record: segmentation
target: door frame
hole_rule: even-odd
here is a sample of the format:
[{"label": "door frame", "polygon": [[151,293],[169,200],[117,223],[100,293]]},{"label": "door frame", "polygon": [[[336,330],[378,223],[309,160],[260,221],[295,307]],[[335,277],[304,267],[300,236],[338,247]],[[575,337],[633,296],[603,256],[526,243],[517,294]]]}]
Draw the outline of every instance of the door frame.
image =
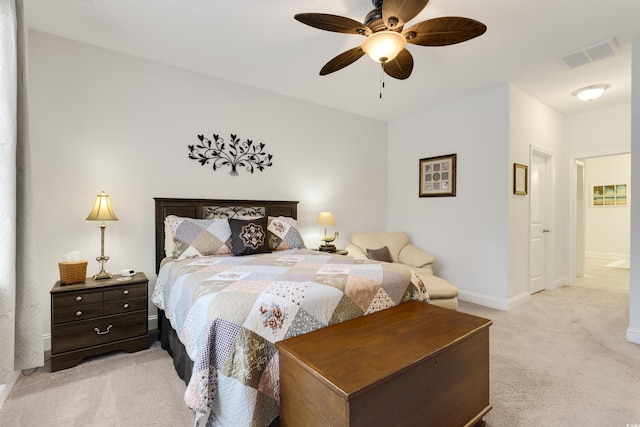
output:
[{"label": "door frame", "polygon": [[570,286],[574,286],[576,277],[577,241],[577,178],[578,162],[591,158],[605,157],[626,154],[631,154],[631,148],[627,149],[618,149],[571,155],[569,159],[569,211],[568,215],[569,223],[569,228],[568,232],[569,236],[568,261],[569,265],[567,283]]},{"label": "door frame", "polygon": [[[551,231],[549,235],[545,240],[545,257],[544,280],[544,290],[550,290],[556,288],[552,273],[555,269],[555,245],[550,243],[555,241],[555,235],[556,231],[555,222],[555,199],[556,195],[555,186],[555,157],[553,152],[547,149],[531,144],[529,152],[529,165],[533,165],[533,158],[535,154],[546,159],[546,215],[546,219],[548,227]],[[531,253],[531,214],[532,204],[529,200],[529,218],[528,222],[529,232],[529,253]],[[531,265],[529,260],[528,285],[529,293],[531,294],[530,276],[531,274]]]},{"label": "door frame", "polygon": [[[586,215],[586,211],[585,204],[590,196],[587,191],[586,178],[586,159],[579,159],[575,161],[575,173],[576,185],[573,187],[576,195],[576,202],[575,217],[576,223],[575,246],[575,277],[582,277],[585,271],[586,245],[586,223],[585,219]],[[581,210],[578,206],[582,206]]]}]

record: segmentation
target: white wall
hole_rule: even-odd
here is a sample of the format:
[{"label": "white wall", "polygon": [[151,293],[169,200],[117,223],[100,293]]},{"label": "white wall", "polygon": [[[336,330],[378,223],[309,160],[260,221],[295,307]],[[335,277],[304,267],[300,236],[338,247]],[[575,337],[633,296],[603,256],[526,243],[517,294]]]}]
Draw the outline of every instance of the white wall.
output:
[{"label": "white wall", "polygon": [[630,113],[631,105],[623,104],[614,107],[587,112],[566,117],[566,134],[565,143],[570,157],[579,158],[586,158],[620,153],[629,151],[631,138],[631,128]]},{"label": "white wall", "polygon": [[[640,208],[631,208],[631,241],[630,245],[631,259],[630,284],[630,325],[627,332],[627,339],[640,345]],[[640,183],[640,40],[633,42],[632,53],[632,98],[631,121],[631,149],[632,153],[631,178],[632,183]],[[640,200],[640,185],[631,186],[631,200]]]},{"label": "white wall", "polygon": [[627,196],[627,204],[622,206],[594,206],[592,203],[593,185],[626,184],[630,189],[631,179],[631,157],[629,153],[621,155],[591,158],[585,161],[586,169],[586,177],[587,197],[585,210],[586,232],[586,252],[588,256],[592,256],[619,259],[624,258],[628,259],[630,251],[630,207],[631,199]]},{"label": "white wall", "polygon": [[[489,306],[504,306],[508,297],[507,271],[508,249],[508,200],[506,196],[510,188],[508,180],[509,85],[502,85],[442,106],[410,115],[389,123],[388,162],[388,230],[406,230],[416,245],[432,253],[436,258],[435,272],[459,287],[461,299],[473,300]],[[457,195],[453,197],[418,197],[418,159],[457,153]]]},{"label": "white wall", "polygon": [[510,98],[509,179],[509,290],[510,306],[517,305],[520,300],[527,300],[530,294],[529,251],[531,187],[527,196],[513,194],[513,163],[521,163],[531,167],[531,150],[535,149],[551,157],[548,161],[552,176],[547,195],[552,202],[549,206],[549,214],[547,226],[551,231],[545,238],[549,240],[547,247],[549,253],[547,261],[547,272],[550,276],[548,286],[552,288],[566,282],[567,269],[566,265],[567,235],[566,180],[567,175],[564,169],[566,152],[563,148],[565,118],[547,106],[516,87],[511,86]]},{"label": "white wall", "polygon": [[[195,73],[38,32],[30,32],[29,65],[31,140],[36,202],[37,251],[41,289],[42,322],[45,334],[50,331],[49,290],[58,277],[57,263],[67,251],[79,250],[89,262],[88,275],[100,270],[94,258],[100,254],[100,236],[98,224],[85,221],[97,193],[103,190],[109,193],[119,222],[106,224],[105,254],[111,257],[106,269],[113,273],[129,267],[145,272],[154,282],[154,197],[182,197],[299,200],[299,220],[302,233],[308,246],[318,246],[323,229],[314,223],[318,211],[331,210],[341,234],[337,245],[344,246],[350,234],[357,229],[383,229],[386,225],[386,153],[387,125],[381,122],[212,78]],[[227,169],[215,171],[188,158],[188,145],[198,143],[196,135],[218,133],[227,140],[231,133],[266,144],[265,151],[274,154],[273,166],[252,174],[241,170],[239,176],[230,176]]]},{"label": "white wall", "polygon": [[[432,252],[437,257],[436,272],[459,287],[461,299],[505,310],[527,301],[529,294],[529,197],[513,195],[513,163],[529,164],[530,146],[539,147],[562,159],[563,166],[566,154],[562,147],[564,132],[564,117],[518,89],[509,85],[502,85],[445,105],[405,117],[389,124],[389,187],[389,229],[407,230],[416,244]],[[418,159],[457,152],[458,162],[457,197],[418,198]],[[561,195],[556,194],[555,224],[551,247],[556,256],[550,270],[555,282],[566,280],[567,209],[562,202],[566,197],[566,191]],[[566,188],[566,172],[553,171],[558,188]]]}]

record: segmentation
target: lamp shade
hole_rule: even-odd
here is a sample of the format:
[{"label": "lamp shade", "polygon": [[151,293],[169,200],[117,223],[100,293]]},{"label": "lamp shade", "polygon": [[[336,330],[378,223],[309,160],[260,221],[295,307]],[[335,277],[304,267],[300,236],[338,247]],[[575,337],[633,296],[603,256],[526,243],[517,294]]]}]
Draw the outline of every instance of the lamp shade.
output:
[{"label": "lamp shade", "polygon": [[100,221],[117,221],[118,219],[113,210],[110,203],[109,195],[103,192],[97,195],[93,208],[85,220]]},{"label": "lamp shade", "polygon": [[368,36],[364,41],[362,45],[363,51],[373,60],[380,63],[385,63],[393,60],[406,46],[406,38],[401,34],[394,31],[380,31]]},{"label": "lamp shade", "polygon": [[334,226],[336,225],[331,213],[331,212],[326,211],[324,212],[320,212],[317,218],[317,224],[327,226]]}]

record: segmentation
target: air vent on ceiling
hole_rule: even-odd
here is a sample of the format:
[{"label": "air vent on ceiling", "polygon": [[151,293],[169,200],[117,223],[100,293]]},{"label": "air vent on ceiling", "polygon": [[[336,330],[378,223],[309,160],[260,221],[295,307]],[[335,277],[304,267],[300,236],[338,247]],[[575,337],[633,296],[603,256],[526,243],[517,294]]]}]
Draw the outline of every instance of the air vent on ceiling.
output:
[{"label": "air vent on ceiling", "polygon": [[563,55],[559,59],[562,63],[570,69],[612,56],[619,54],[619,47],[614,39],[611,39],[604,42],[594,45]]}]

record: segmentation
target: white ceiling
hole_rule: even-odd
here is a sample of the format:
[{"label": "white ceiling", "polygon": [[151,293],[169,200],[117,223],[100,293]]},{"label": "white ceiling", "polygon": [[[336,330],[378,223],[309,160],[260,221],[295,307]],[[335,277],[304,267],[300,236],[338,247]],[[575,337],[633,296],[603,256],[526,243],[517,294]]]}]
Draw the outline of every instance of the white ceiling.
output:
[{"label": "white ceiling", "polygon": [[[30,28],[184,68],[236,82],[381,120],[391,120],[411,111],[420,110],[507,82],[511,83],[563,114],[568,115],[630,102],[631,88],[631,42],[640,39],[640,0],[432,0],[410,24],[441,16],[461,16],[476,19],[487,25],[488,31],[477,39],[446,47],[407,46],[415,60],[413,74],[405,81],[385,77],[386,86],[380,99],[380,66],[365,56],[350,66],[327,76],[318,76],[320,68],[334,56],[361,43],[362,36],[333,33],[309,27],[294,20],[295,13],[316,12],[345,16],[362,22],[373,6],[369,0],[25,0],[26,21]],[[569,70],[558,59],[561,55],[615,38],[621,54]],[[611,86],[602,98],[587,103],[579,101],[570,94],[577,88],[602,83]]]}]

